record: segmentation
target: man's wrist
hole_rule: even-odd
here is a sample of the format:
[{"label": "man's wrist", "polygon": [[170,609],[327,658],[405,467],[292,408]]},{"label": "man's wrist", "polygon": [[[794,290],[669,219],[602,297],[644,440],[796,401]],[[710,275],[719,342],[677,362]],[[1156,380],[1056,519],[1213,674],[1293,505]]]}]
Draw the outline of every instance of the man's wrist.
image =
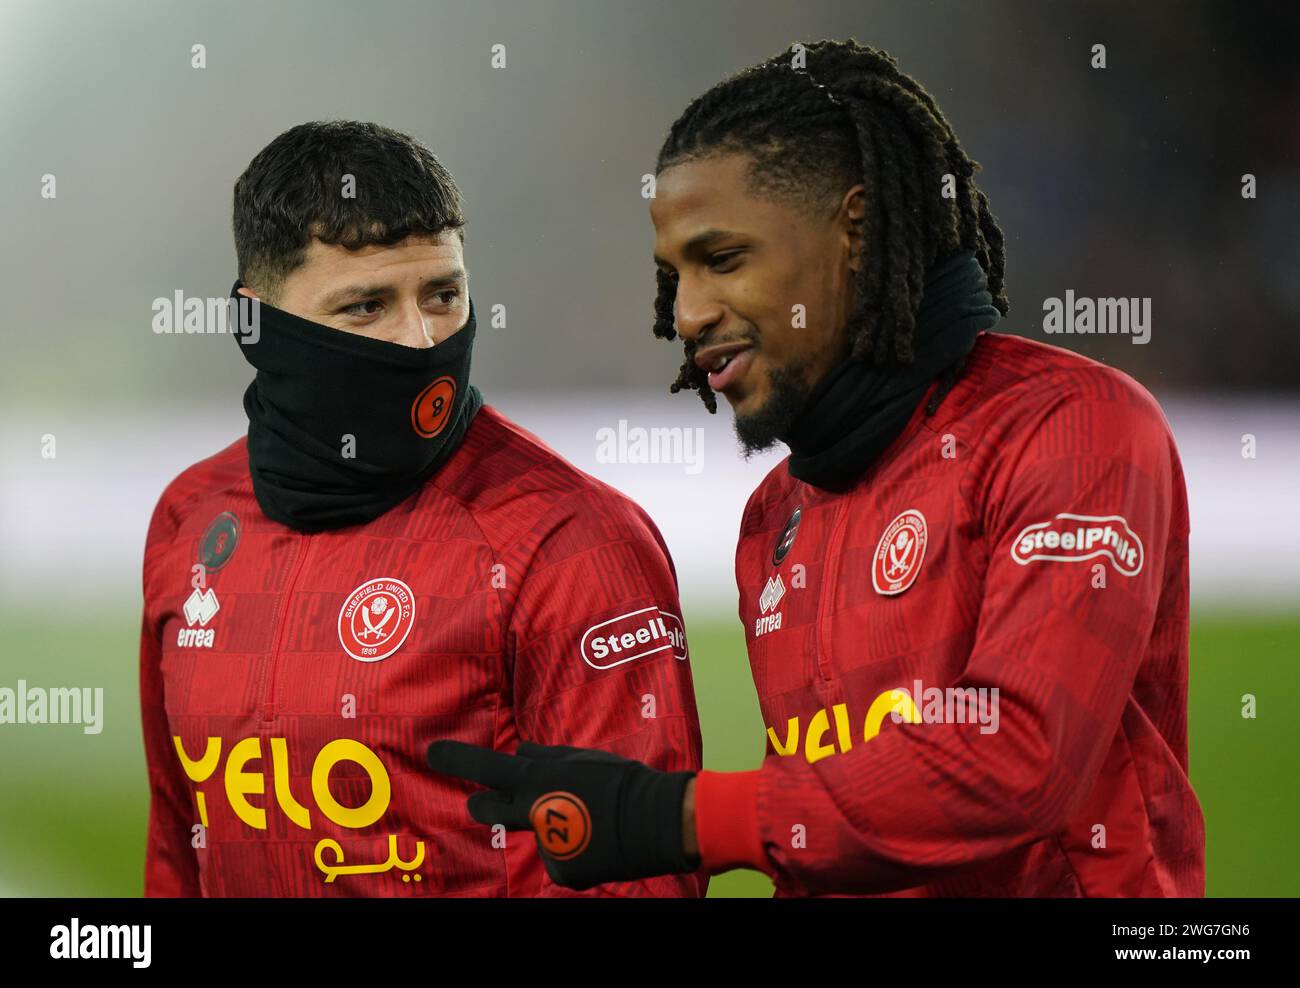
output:
[{"label": "man's wrist", "polygon": [[693,829],[698,846],[697,851],[702,867],[712,874],[736,868],[750,868],[768,873],[770,868],[762,840],[758,817],[758,792],[761,770],[742,772],[716,772],[704,770],[693,779],[692,796]]}]

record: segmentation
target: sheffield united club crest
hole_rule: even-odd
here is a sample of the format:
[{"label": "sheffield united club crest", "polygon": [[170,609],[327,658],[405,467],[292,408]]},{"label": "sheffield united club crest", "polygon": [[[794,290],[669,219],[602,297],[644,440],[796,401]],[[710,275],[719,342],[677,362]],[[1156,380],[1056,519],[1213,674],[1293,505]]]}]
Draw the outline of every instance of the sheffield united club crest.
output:
[{"label": "sheffield united club crest", "polygon": [[347,597],[339,613],[338,628],[340,641],[345,651],[353,658],[365,662],[374,662],[388,657],[399,649],[411,630],[414,620],[414,597],[409,587],[402,581],[391,578],[376,578],[363,583]]},{"label": "sheffield united club crest", "polygon": [[928,539],[926,520],[919,510],[909,509],[896,517],[886,528],[877,546],[872,563],[872,578],[874,589],[882,595],[897,595],[908,589],[916,579],[925,555]]}]

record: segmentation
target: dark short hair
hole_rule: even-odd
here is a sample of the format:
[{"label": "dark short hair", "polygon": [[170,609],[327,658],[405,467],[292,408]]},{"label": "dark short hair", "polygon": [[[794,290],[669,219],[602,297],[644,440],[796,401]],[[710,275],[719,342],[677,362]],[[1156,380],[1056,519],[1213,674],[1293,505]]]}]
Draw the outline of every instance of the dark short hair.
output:
[{"label": "dark short hair", "polygon": [[[429,149],[411,136],[373,123],[353,121],[317,121],[297,125],[278,136],[255,156],[233,186],[233,227],[239,279],[273,305],[286,277],[303,263],[312,238],[354,250],[367,245],[393,245],[414,234],[435,235],[451,229],[463,234],[463,200],[454,179]],[[344,196],[345,175],[354,176],[355,197]]]}]

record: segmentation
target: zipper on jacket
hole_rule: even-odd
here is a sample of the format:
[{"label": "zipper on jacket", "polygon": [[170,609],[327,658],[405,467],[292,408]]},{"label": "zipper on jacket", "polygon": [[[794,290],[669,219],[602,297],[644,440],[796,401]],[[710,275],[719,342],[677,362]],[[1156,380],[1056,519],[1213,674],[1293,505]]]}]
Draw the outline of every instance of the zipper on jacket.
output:
[{"label": "zipper on jacket", "polygon": [[283,592],[273,628],[273,648],[264,670],[261,694],[261,710],[259,719],[263,727],[275,720],[275,678],[278,659],[288,628],[288,620],[292,594],[305,563],[313,537],[311,533],[303,533],[298,543],[298,553]]},{"label": "zipper on jacket", "polygon": [[834,589],[838,584],[838,571],[844,535],[850,513],[849,504],[853,494],[848,494],[837,498],[835,519],[822,574],[822,583],[827,589],[820,593],[815,644],[818,675],[822,683],[828,682],[834,676],[829,650],[833,641]]}]

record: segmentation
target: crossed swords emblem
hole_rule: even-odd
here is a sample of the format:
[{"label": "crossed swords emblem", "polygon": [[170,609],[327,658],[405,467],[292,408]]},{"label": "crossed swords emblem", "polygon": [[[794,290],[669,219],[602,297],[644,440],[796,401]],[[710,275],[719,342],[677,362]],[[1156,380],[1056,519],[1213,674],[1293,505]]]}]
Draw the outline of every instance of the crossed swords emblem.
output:
[{"label": "crossed swords emblem", "polygon": [[[369,634],[378,640],[385,636],[385,627],[396,612],[396,607],[390,607],[387,597],[380,595],[376,595],[375,599],[367,605],[361,608],[360,613],[367,630],[357,633],[357,639],[363,639]],[[378,626],[373,622],[371,616],[372,612],[379,620]]]},{"label": "crossed swords emblem", "polygon": [[917,541],[904,530],[899,532],[893,543],[888,547],[888,560],[887,575],[891,577],[898,573],[905,571],[910,564],[910,558]]}]

